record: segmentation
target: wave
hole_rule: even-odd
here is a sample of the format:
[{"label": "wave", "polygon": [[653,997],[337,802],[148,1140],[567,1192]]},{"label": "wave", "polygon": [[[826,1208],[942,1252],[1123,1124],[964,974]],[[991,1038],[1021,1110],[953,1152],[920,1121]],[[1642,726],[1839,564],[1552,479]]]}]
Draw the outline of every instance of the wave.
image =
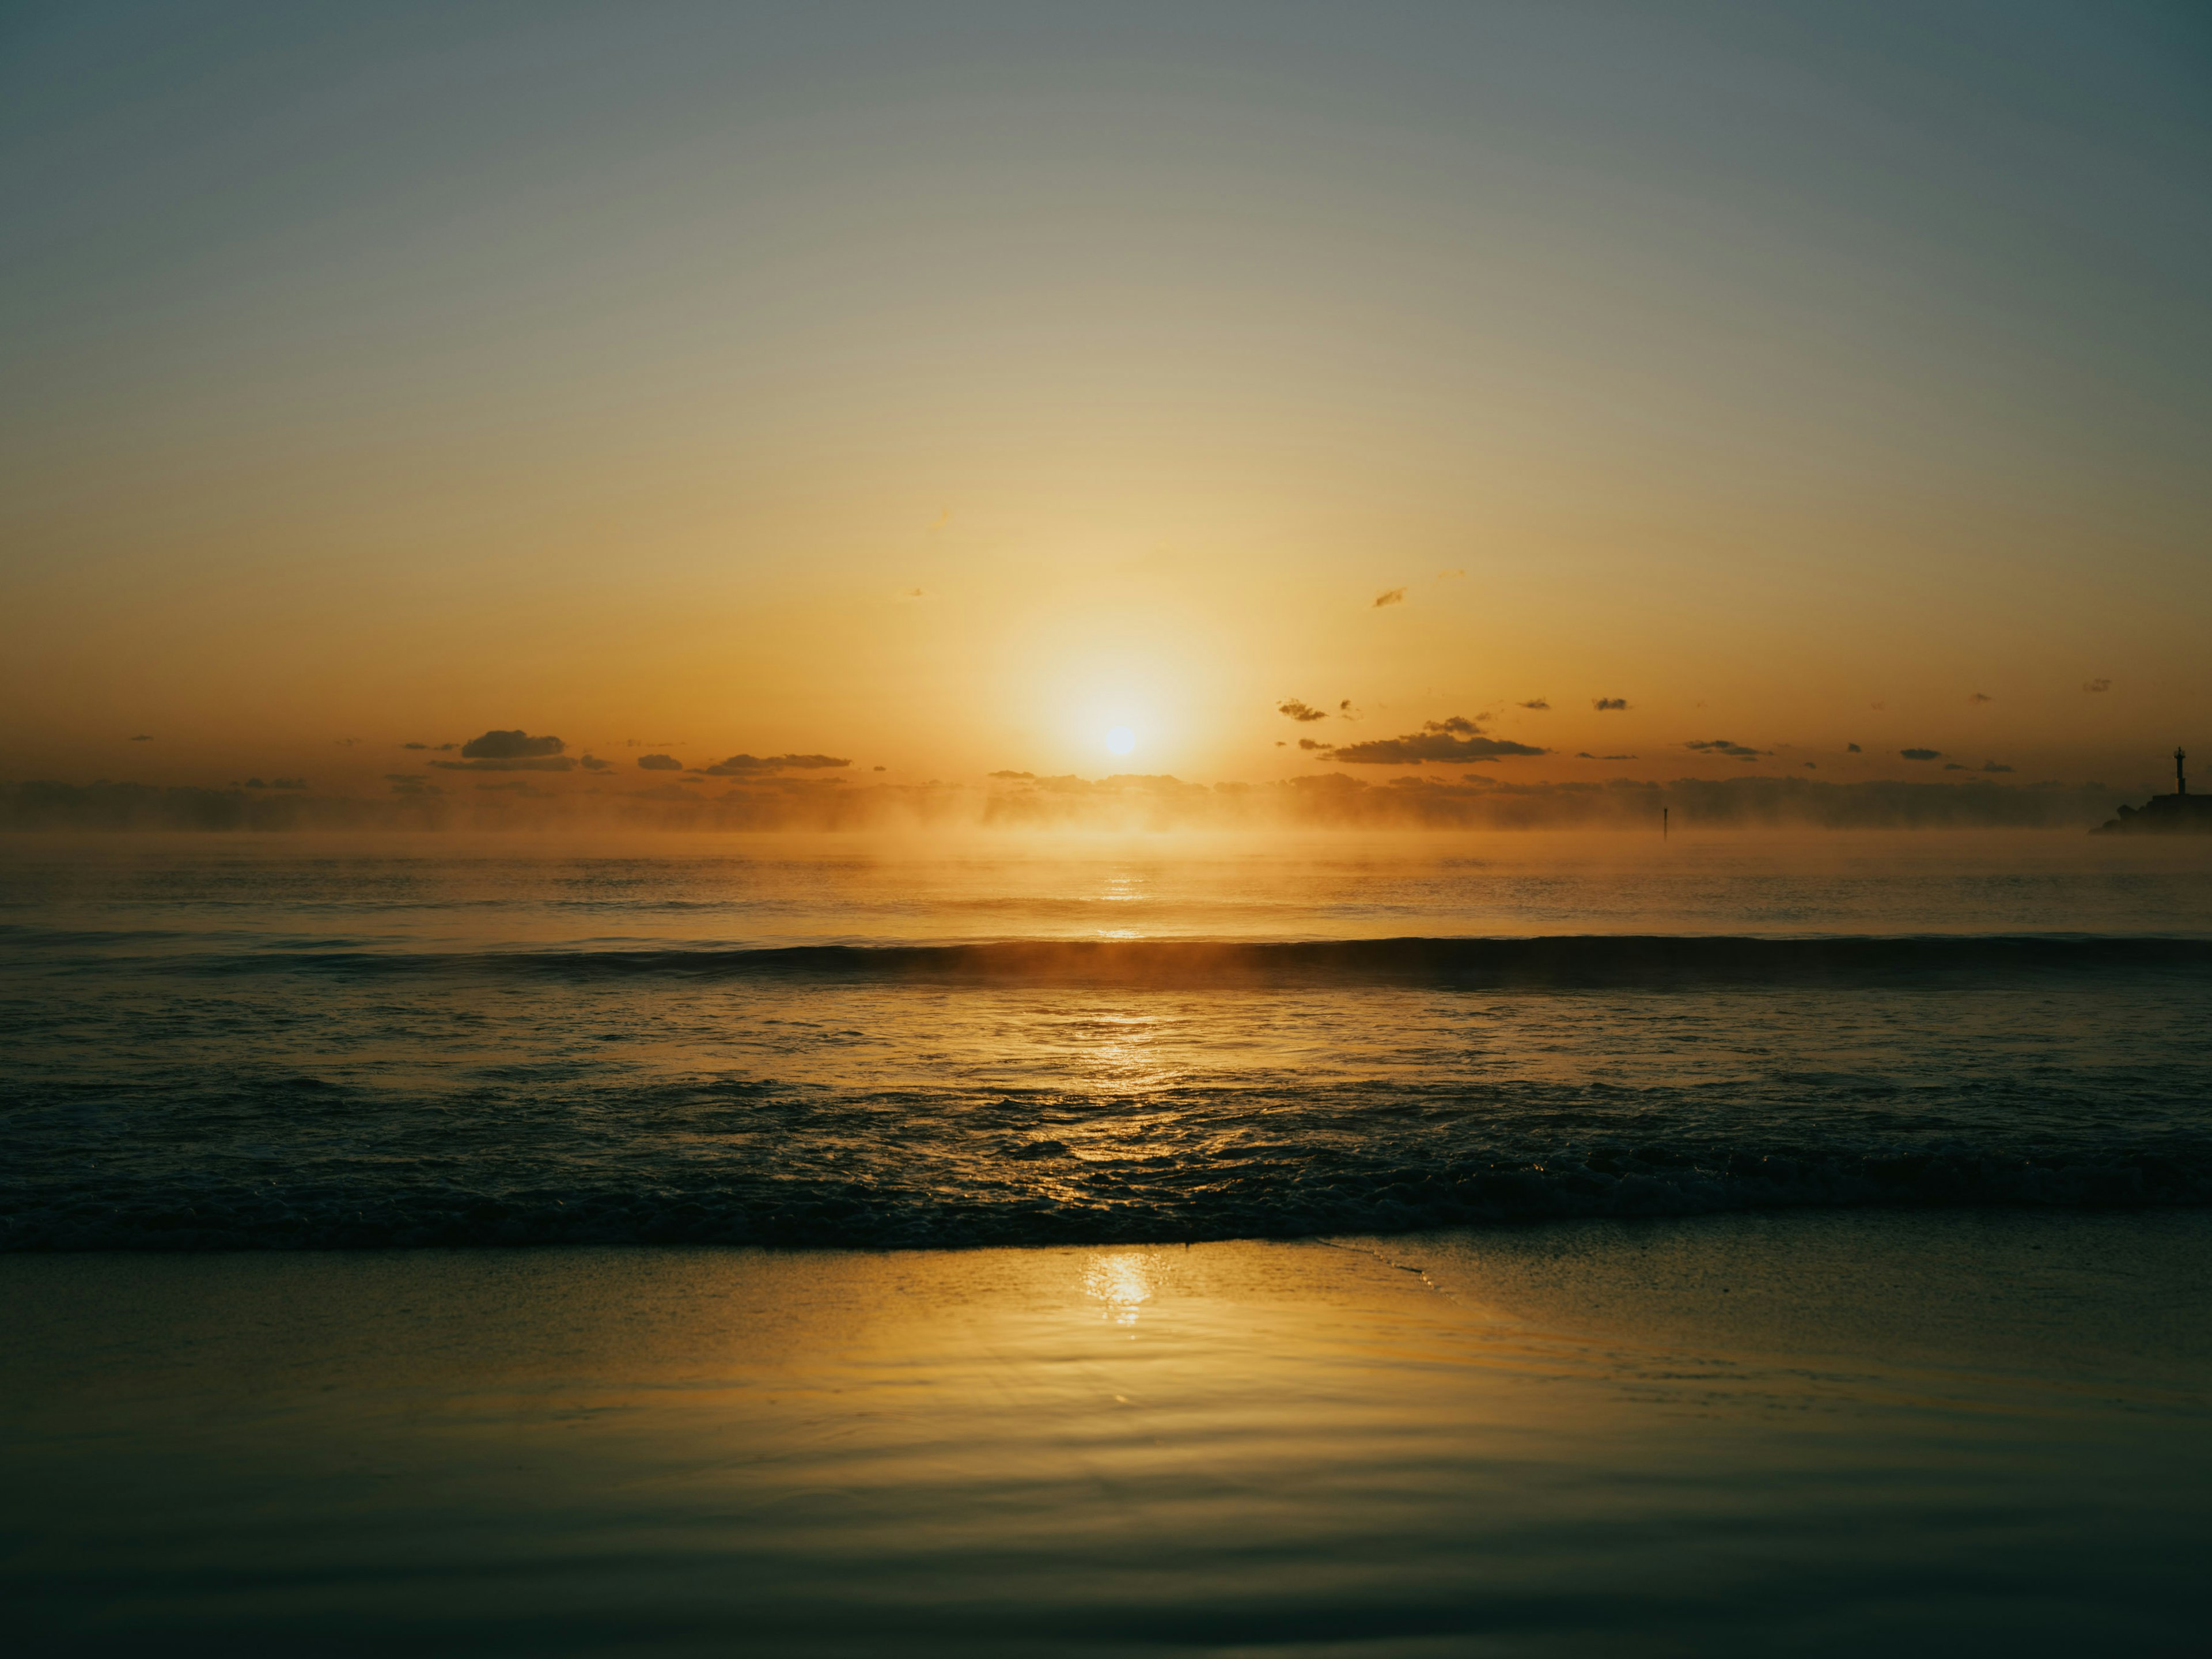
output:
[{"label": "wave", "polygon": [[[2036,975],[2203,974],[2212,970],[2212,939],[2026,934],[1783,937],[1734,935],[1571,935],[1508,938],[1403,938],[1285,941],[1030,939],[927,945],[815,944],[784,946],[524,950],[458,953],[328,948],[337,941],[306,940],[244,952],[211,951],[121,958],[137,969],[208,975],[301,973],[345,976],[458,975],[593,979],[642,976],[905,981],[1116,988],[1387,985],[1585,988],[1708,984],[1906,983],[1931,979],[1999,979]],[[50,934],[42,943],[66,950],[68,939]]]},{"label": "wave", "polygon": [[[1593,1218],[1649,1218],[1818,1207],[2131,1209],[2212,1205],[2212,1141],[2191,1137],[2122,1146],[2009,1152],[1968,1146],[1878,1147],[1597,1146],[1527,1161],[1390,1161],[1349,1157],[1209,1173],[1202,1181],[1141,1169],[1097,1172],[1075,1194],[1042,1180],[1011,1182],[997,1194],[944,1192],[890,1180],[756,1177],[692,1184],[581,1182],[556,1188],[304,1182],[287,1186],[149,1182],[125,1190],[52,1193],[0,1210],[0,1251],[264,1249],[665,1244],[878,1249],[1130,1244],[1401,1232]],[[1036,1139],[1001,1151],[1010,1172],[1038,1176],[1069,1158],[1064,1144]]]},{"label": "wave", "polygon": [[[9,936],[11,1066],[0,1078],[0,1249],[185,1249],[680,1243],[860,1248],[1128,1243],[1337,1234],[1821,1206],[2115,1206],[2212,1204],[2212,1133],[2200,1040],[2212,940],[2170,937],[1613,935],[1287,941],[1034,939],[943,944],[526,949],[441,954],[298,934],[281,947],[58,931]],[[1179,999],[1148,1058],[1121,1056],[1125,1011],[1054,996],[1012,1021],[997,996],[900,996],[904,985],[1297,990],[1267,1010],[1243,997]],[[1437,998],[1334,999],[1357,987],[1718,989],[1726,994],[1588,1001],[1529,995],[1488,1009]],[[1767,987],[1812,988],[1794,1000],[1735,994]],[[154,986],[105,974],[204,976]]]}]

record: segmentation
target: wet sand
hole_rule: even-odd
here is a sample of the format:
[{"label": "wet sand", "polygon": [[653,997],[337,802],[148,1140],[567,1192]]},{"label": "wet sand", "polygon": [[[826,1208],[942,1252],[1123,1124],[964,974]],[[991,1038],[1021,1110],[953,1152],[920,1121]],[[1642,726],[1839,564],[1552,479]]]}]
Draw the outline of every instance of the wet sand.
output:
[{"label": "wet sand", "polygon": [[618,1653],[1145,1652],[1336,1655],[2201,1651],[2212,1527],[2212,1213],[1862,1213],[1725,1217],[1284,1244],[891,1253],[617,1249],[0,1258],[0,1594],[20,1651]]}]

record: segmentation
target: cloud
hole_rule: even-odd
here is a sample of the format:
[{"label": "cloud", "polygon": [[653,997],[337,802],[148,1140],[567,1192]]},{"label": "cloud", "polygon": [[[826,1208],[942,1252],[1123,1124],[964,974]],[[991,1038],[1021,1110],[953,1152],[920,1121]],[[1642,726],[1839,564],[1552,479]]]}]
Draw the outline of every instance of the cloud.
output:
[{"label": "cloud", "polygon": [[1970,695],[1967,700],[1970,703],[1988,703],[1996,700],[1990,695],[1978,690]]},{"label": "cloud", "polygon": [[445,790],[425,779],[410,775],[386,775],[387,780],[392,783],[393,794],[410,797],[433,797],[444,795]]},{"label": "cloud", "polygon": [[882,765],[874,765],[871,769],[875,772],[884,772],[888,769]]},{"label": "cloud", "polygon": [[304,791],[309,786],[306,778],[274,778],[265,781],[258,776],[246,779],[240,787],[254,790]]},{"label": "cloud", "polygon": [[654,753],[641,756],[636,763],[640,768],[649,771],[659,770],[683,770],[683,763],[672,757],[664,753]]},{"label": "cloud", "polygon": [[400,745],[403,749],[410,750],[428,750],[430,746],[422,742],[405,742]]},{"label": "cloud", "polygon": [[1683,746],[1692,750],[1716,756],[1723,756],[1744,761],[1750,761],[1772,751],[1764,751],[1726,739],[1716,738],[1711,740],[1687,741]]},{"label": "cloud", "polygon": [[137,734],[131,737],[127,740],[133,742],[145,742],[153,740],[151,734]]},{"label": "cloud", "polygon": [[1847,752],[1853,753],[1858,753],[1863,752],[1860,744],[1855,743],[1847,744]]},{"label": "cloud", "polygon": [[521,730],[493,730],[462,744],[460,761],[441,761],[430,763],[440,769],[490,772],[534,771],[565,772],[575,769],[577,761],[562,754],[566,744],[556,736],[532,736]]},{"label": "cloud", "polygon": [[1310,738],[1300,738],[1297,745],[1304,750],[1318,750],[1329,749],[1330,745],[1325,742],[1316,740]]},{"label": "cloud", "polygon": [[465,759],[516,760],[562,755],[566,746],[560,738],[550,736],[532,737],[520,729],[507,731],[493,729],[466,743],[460,750]]},{"label": "cloud", "polygon": [[1421,732],[1336,747],[1326,757],[1339,763],[1370,765],[1418,765],[1431,762],[1466,763],[1516,756],[1536,756],[1550,752],[1546,749],[1483,736],[1477,722],[1462,716],[1451,716],[1443,720],[1426,722]]},{"label": "cloud", "polygon": [[1404,603],[1407,590],[1401,586],[1386,591],[1377,596],[1372,603],[1372,608],[1382,608]]},{"label": "cloud", "polygon": [[1007,770],[997,770],[988,775],[993,778],[1013,781],[1030,781],[1034,779],[1035,774],[1026,771]]},{"label": "cloud", "polygon": [[1926,748],[1907,748],[1899,751],[1902,757],[1909,760],[1923,762],[1941,758],[1942,751]]},{"label": "cloud", "polygon": [[410,741],[400,745],[404,750],[419,751],[446,752],[453,750],[457,745],[448,743],[433,746],[419,742]]},{"label": "cloud", "polygon": [[1576,757],[1583,759],[1604,761],[1623,761],[1638,759],[1638,756],[1632,754],[1596,755],[1589,751],[1580,751]]},{"label": "cloud", "polygon": [[1543,712],[1550,710],[1551,707],[1547,700],[1542,697],[1539,697],[1521,702],[1517,706],[1527,710]]},{"label": "cloud", "polygon": [[611,768],[614,763],[596,757],[587,752],[580,759],[580,765],[587,771],[602,771]]},{"label": "cloud", "polygon": [[2014,769],[2012,766],[1991,761],[1986,761],[1980,770],[1985,773],[1996,774],[2011,774]]},{"label": "cloud", "polygon": [[819,754],[788,754],[763,758],[741,752],[702,769],[708,775],[751,778],[763,776],[783,770],[842,768],[851,765],[849,759]]},{"label": "cloud", "polygon": [[2110,678],[2100,677],[2083,683],[2081,689],[2086,693],[2105,693],[2112,688],[2112,682]]},{"label": "cloud", "polygon": [[1277,712],[1299,723],[1311,723],[1328,718],[1327,711],[1314,708],[1297,699],[1286,699],[1276,705]]},{"label": "cloud", "polygon": [[1948,771],[1954,770],[1964,771],[1967,769],[1963,764],[1954,762],[1947,762],[1942,769]]},{"label": "cloud", "polygon": [[1593,700],[1592,708],[1600,712],[1626,710],[1630,706],[1625,698],[1614,697],[1601,697]]}]

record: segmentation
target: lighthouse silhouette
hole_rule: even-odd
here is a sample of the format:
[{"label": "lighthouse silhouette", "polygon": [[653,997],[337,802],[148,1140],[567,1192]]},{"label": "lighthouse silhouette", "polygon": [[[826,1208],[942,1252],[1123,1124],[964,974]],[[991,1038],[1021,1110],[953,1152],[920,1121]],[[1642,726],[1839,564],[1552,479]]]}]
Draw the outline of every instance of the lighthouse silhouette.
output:
[{"label": "lighthouse silhouette", "polygon": [[2185,769],[2186,750],[2179,744],[2173,751],[2176,788],[2172,794],[2154,795],[2140,809],[2124,804],[2118,808],[2118,816],[2091,832],[2098,833],[2212,835],[2212,796],[2191,796],[2188,792]]}]

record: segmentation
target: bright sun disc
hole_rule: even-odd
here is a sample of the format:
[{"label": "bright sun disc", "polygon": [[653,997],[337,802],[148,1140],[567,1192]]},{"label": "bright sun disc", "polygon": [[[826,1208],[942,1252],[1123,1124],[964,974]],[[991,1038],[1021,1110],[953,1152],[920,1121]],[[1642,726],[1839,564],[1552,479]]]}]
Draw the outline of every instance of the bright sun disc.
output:
[{"label": "bright sun disc", "polygon": [[1107,746],[1115,754],[1126,755],[1133,749],[1135,739],[1133,732],[1127,726],[1115,726],[1109,729],[1106,735]]}]

